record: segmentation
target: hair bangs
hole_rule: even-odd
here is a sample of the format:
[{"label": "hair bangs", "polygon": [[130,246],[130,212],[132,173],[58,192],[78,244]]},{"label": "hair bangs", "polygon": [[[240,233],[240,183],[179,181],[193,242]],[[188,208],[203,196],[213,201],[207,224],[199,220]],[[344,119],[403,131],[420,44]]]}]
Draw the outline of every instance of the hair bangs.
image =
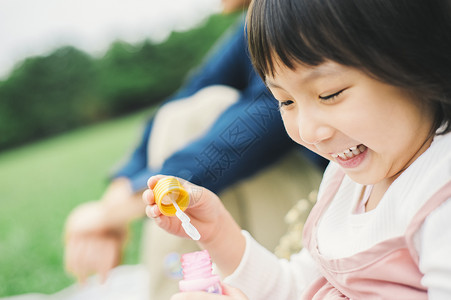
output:
[{"label": "hair bangs", "polygon": [[307,66],[315,66],[329,60],[347,66],[357,68],[373,78],[404,89],[435,106],[437,123],[434,128],[443,127],[443,133],[451,131],[451,91],[449,83],[451,79],[449,47],[451,43],[450,1],[436,0],[401,1],[383,0],[253,0],[249,11],[247,29],[250,55],[256,70],[263,79],[267,76],[274,76],[279,67],[287,67],[293,70],[299,64]]},{"label": "hair bangs", "polygon": [[247,24],[247,28],[250,56],[256,70],[263,79],[268,75],[274,76],[277,65],[282,65],[292,69],[295,67],[295,63],[310,65],[317,65],[324,61],[325,57],[312,45],[316,44],[308,40],[298,26],[299,20],[302,16],[295,11],[299,8],[292,7],[290,1],[281,0],[275,1],[264,0],[260,1],[253,1],[248,13]]}]

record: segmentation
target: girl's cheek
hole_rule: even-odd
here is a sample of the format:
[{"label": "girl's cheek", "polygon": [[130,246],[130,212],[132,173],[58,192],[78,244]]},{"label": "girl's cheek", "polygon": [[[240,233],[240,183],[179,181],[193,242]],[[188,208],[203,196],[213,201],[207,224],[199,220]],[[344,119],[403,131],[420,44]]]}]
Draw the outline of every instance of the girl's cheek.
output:
[{"label": "girl's cheek", "polygon": [[301,145],[305,146],[304,143],[300,137],[299,132],[299,128],[297,122],[291,118],[283,114],[282,113],[282,117],[285,128],[287,133],[292,140]]}]

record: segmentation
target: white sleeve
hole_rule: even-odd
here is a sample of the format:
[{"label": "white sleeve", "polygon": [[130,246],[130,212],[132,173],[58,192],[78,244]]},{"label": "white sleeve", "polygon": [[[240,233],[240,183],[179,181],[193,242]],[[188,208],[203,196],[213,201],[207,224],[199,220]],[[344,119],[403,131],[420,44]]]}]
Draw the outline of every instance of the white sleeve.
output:
[{"label": "white sleeve", "polygon": [[434,300],[451,299],[451,208],[451,197],[428,216],[420,229],[415,236],[416,247],[419,254],[419,269],[424,275],[421,283],[428,288],[428,298]]},{"label": "white sleeve", "polygon": [[299,299],[301,294],[308,285],[320,276],[320,275],[315,263],[306,249],[301,250],[298,254],[293,255],[289,261],[285,259],[279,259],[272,253],[256,242],[247,232],[243,231],[246,241],[246,249],[240,264],[233,274],[224,279],[224,282],[240,289],[246,294],[248,298],[253,300],[268,299],[286,300],[290,299]]}]

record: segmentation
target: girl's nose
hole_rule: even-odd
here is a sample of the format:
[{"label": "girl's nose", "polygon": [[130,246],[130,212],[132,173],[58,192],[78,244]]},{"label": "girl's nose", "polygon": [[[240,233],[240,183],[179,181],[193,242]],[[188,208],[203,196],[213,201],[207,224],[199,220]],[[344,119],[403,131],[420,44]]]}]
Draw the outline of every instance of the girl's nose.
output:
[{"label": "girl's nose", "polygon": [[299,113],[298,118],[298,127],[299,135],[303,142],[307,144],[314,145],[318,144],[325,140],[329,139],[333,133],[333,129],[323,118],[318,112],[312,111],[304,111]]}]

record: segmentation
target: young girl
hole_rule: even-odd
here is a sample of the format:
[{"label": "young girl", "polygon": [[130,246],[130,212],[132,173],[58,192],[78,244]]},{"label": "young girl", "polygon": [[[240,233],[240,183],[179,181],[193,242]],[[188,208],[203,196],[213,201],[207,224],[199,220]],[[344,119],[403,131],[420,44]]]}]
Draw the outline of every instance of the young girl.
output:
[{"label": "young girl", "polygon": [[[278,259],[263,248],[245,232],[241,231],[214,194],[205,189],[194,198],[187,212],[202,236],[199,245],[208,250],[228,284],[239,288],[246,296],[231,288],[226,296],[192,293],[177,294],[174,299],[290,299],[451,299],[451,171],[451,56],[448,48],[451,43],[451,3],[443,0],[411,0],[407,1],[377,0],[354,1],[350,0],[254,0],[248,18],[248,31],[250,50],[254,65],[279,103],[286,130],[293,140],[330,160],[330,164],[324,175],[317,202],[306,223],[304,233],[304,249],[289,261]],[[185,236],[178,220],[162,216],[154,204],[152,189],[160,177],[150,177],[144,199],[149,204],[146,211],[161,227],[174,234]]]}]

